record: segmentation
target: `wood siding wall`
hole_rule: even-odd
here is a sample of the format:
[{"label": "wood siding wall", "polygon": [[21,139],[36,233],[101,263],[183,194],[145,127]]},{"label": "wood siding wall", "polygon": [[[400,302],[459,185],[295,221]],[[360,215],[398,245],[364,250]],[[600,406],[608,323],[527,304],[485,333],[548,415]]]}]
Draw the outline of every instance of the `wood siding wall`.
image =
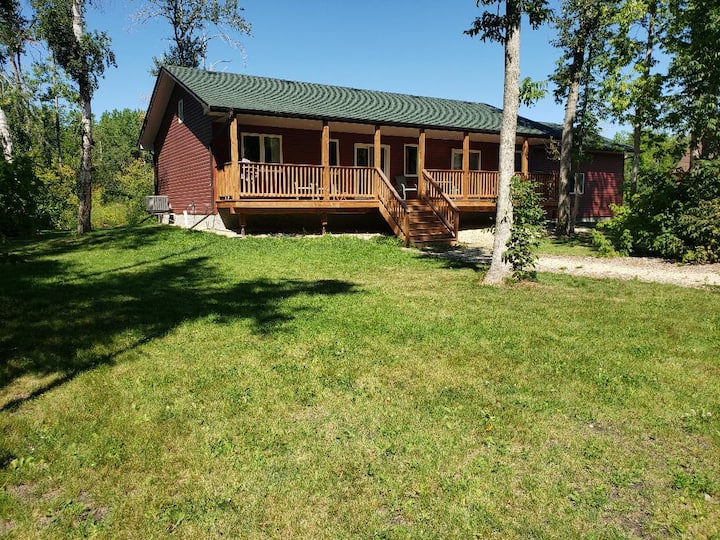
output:
[{"label": "wood siding wall", "polygon": [[[190,109],[185,98],[186,126],[184,130],[175,117],[166,119],[170,125],[169,136],[176,136],[184,146],[182,150],[175,149],[174,156],[183,155],[183,161],[191,166],[178,167],[168,162],[162,170],[167,178],[171,170],[177,170],[180,179],[172,182],[175,187],[171,201],[177,212],[183,210],[174,203],[187,204],[193,200],[207,202],[210,193],[207,178],[208,162],[207,151],[201,142],[212,131],[214,135],[212,144],[214,164],[218,167],[231,160],[229,144],[229,125],[221,120],[213,124],[198,122],[199,129],[188,129]],[[612,215],[609,207],[610,203],[618,204],[622,203],[623,155],[614,153],[596,153],[590,162],[583,164],[582,171],[586,173],[585,194],[581,196],[579,215],[580,219],[608,217]],[[284,164],[321,164],[321,131],[258,126],[241,123],[238,127],[238,143],[242,133],[282,135],[282,155]],[[452,166],[452,149],[462,149],[462,140],[433,139],[427,138],[425,165],[427,169],[448,169]],[[382,144],[390,146],[390,163],[389,180],[394,181],[395,177],[404,174],[404,145],[418,145],[417,137],[402,137],[382,135]],[[354,148],[356,143],[373,145],[373,134],[330,132],[330,138],[339,142],[339,165],[348,166],[354,165]],[[471,142],[470,149],[481,152],[481,169],[493,171],[498,170],[499,143]],[[548,158],[545,148],[537,145],[529,150],[530,172],[558,172],[559,163]],[[169,109],[169,113],[174,113],[177,107],[175,99]],[[198,107],[192,114],[202,114]],[[194,191],[191,184],[194,177],[196,184]],[[195,133],[200,133],[201,137],[190,137]],[[409,183],[414,185],[415,179],[410,177]]]},{"label": "wood siding wall", "polygon": [[[191,213],[193,203],[197,214],[215,211],[211,167],[211,157],[207,149],[212,135],[212,121],[203,114],[201,105],[180,89],[176,88],[171,98],[156,141],[156,161],[158,194],[167,195],[174,211],[180,213],[186,210]],[[184,121],[180,121],[177,115],[179,99],[183,99]]]},{"label": "wood siding wall", "polygon": [[[581,172],[585,172],[585,193],[581,195],[578,216],[581,219],[611,217],[612,213],[610,209],[610,204],[622,204],[622,198],[624,167],[624,158],[623,154],[599,152],[591,155],[591,159],[581,165]],[[536,147],[531,149],[530,172],[551,172],[560,170],[558,161],[549,159],[544,147]]]}]

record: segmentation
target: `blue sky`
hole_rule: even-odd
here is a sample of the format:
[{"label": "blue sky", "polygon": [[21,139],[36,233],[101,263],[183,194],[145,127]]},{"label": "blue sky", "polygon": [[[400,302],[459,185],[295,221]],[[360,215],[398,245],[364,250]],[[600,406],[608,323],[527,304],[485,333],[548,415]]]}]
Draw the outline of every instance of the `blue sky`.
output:
[{"label": "blue sky", "polygon": [[[218,70],[295,80],[481,102],[502,107],[503,57],[501,46],[462,34],[480,12],[473,0],[367,0],[361,3],[342,0],[241,0],[246,18],[253,26],[252,36],[241,37],[245,53],[230,48],[218,40],[209,50],[208,61]],[[167,22],[158,20],[139,27],[132,25],[129,17],[143,2],[111,2],[107,0],[98,8],[89,8],[87,28],[106,31],[110,35],[118,67],[109,69],[94,97],[95,115],[116,108],[146,108],[155,81],[149,73],[153,56],[160,56],[166,48],[171,29]],[[554,34],[548,26],[533,30],[525,23],[521,37],[521,76],[541,80],[551,74],[558,53],[550,44]],[[564,108],[549,97],[530,108],[521,108],[521,114],[535,120],[561,122]],[[603,134],[611,137],[617,128],[609,127]]]}]

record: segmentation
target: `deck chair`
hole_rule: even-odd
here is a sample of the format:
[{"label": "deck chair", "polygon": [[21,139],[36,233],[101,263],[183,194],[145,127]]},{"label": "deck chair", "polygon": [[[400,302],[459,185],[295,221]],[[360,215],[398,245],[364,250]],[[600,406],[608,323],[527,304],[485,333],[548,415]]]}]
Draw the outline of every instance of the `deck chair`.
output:
[{"label": "deck chair", "polygon": [[411,187],[408,186],[407,179],[404,175],[397,175],[395,179],[398,192],[401,192],[403,199],[407,199],[407,192],[413,192],[417,193],[417,188]]}]

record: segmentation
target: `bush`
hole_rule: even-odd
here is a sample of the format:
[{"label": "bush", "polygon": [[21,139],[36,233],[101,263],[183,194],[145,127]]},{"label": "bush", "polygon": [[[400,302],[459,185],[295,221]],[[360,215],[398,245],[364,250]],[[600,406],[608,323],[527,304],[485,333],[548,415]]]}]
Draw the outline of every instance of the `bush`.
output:
[{"label": "bush", "polygon": [[542,204],[543,200],[536,182],[515,176],[512,181],[511,193],[513,202],[513,225],[510,238],[507,245],[507,250],[503,257],[504,261],[510,263],[513,269],[513,277],[518,280],[532,280],[536,278],[535,264],[537,260],[536,250],[537,250],[545,221],[545,216]]},{"label": "bush", "polygon": [[40,191],[40,184],[33,170],[32,163],[28,157],[18,156],[12,163],[0,159],[0,210],[0,239],[7,237],[31,232],[37,228],[39,215],[38,208],[38,195]]},{"label": "bush", "polygon": [[612,207],[615,216],[600,227],[607,232],[617,252],[643,256],[647,255],[693,263],[720,262],[720,160],[700,161],[689,173],[653,171],[642,178],[642,189],[635,195],[628,199],[624,207]]}]

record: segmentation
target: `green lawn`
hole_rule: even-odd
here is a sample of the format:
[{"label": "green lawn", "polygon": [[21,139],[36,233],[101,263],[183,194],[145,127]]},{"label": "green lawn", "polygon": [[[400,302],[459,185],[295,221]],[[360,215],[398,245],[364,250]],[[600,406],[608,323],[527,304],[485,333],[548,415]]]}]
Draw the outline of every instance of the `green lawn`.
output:
[{"label": "green lawn", "polygon": [[596,538],[719,537],[720,524],[720,292],[620,281],[601,281],[543,274],[538,283],[494,289],[480,285],[484,269],[423,256],[390,240],[364,241],[346,237],[235,239],[154,226],[100,231],[82,238],[56,234],[11,246],[11,255],[0,259],[0,300],[4,309],[0,332],[0,535],[15,538],[154,538],[169,535],[184,538]]}]

